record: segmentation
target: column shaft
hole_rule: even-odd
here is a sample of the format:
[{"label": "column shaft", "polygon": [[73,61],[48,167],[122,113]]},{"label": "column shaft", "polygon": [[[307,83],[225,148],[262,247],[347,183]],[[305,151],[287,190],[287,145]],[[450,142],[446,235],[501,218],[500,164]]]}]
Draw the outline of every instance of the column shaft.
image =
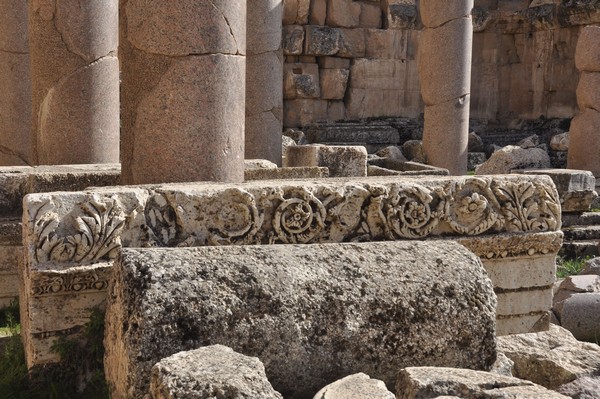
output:
[{"label": "column shaft", "polygon": [[466,174],[467,170],[468,127],[469,117],[472,46],[473,31],[471,15],[474,0],[451,0],[447,1],[431,0],[422,0],[420,4],[421,16],[425,27],[419,46],[419,74],[423,98],[425,105],[423,143],[428,163],[435,166],[446,168],[454,175]]},{"label": "column shaft", "polygon": [[36,141],[37,163],[42,164],[111,163],[119,161],[119,68],[117,56],[118,38],[118,0],[29,0],[29,14],[32,92],[32,130]]},{"label": "column shaft", "polygon": [[120,51],[122,74],[121,94],[122,98],[122,181],[126,184],[195,181],[242,181],[244,172],[244,132],[246,0],[176,0],[172,1],[120,0]]},{"label": "column shaft", "polygon": [[281,166],[282,158],[282,119],[283,97],[283,53],[281,44],[283,11],[282,0],[249,0],[247,6],[247,55],[246,78],[246,115],[245,138],[245,159],[267,159]]},{"label": "column shaft", "polygon": [[33,142],[31,138],[31,91],[30,66],[28,40],[27,1],[0,0],[0,64],[0,166],[27,165],[33,162]]}]

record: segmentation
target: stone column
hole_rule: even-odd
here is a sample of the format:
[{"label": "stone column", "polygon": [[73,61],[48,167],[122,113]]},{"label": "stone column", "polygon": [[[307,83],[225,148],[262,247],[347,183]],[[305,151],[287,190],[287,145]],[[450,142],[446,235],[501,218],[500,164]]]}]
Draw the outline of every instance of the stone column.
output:
[{"label": "stone column", "polygon": [[119,67],[117,55],[118,41],[118,0],[29,0],[29,15],[32,94],[32,130],[37,142],[37,164],[113,163],[119,161]]},{"label": "stone column", "polygon": [[425,104],[423,143],[428,163],[438,167],[446,168],[454,175],[466,174],[467,170],[468,127],[469,119],[471,66],[473,31],[471,15],[474,0],[421,0],[420,5],[421,18],[425,28],[422,34],[419,46],[419,74],[423,100]]},{"label": "stone column", "polygon": [[32,163],[31,116],[31,88],[28,40],[27,7],[27,1],[0,0],[0,53],[0,166],[28,165]]},{"label": "stone column", "polygon": [[577,91],[577,100],[581,111],[572,121],[569,135],[568,168],[573,169],[590,170],[596,178],[600,177],[600,26],[587,26],[582,29],[578,42],[575,56],[576,66],[581,73]]},{"label": "stone column", "polygon": [[120,52],[122,72],[121,94],[122,98],[122,182],[126,184],[195,181],[242,181],[244,177],[244,132],[246,21],[246,0],[182,0],[168,1],[120,0]]},{"label": "stone column", "polygon": [[246,116],[245,139],[245,159],[267,159],[281,166],[282,161],[283,75],[282,27],[283,9],[282,0],[249,0],[247,6],[247,54],[246,77]]}]

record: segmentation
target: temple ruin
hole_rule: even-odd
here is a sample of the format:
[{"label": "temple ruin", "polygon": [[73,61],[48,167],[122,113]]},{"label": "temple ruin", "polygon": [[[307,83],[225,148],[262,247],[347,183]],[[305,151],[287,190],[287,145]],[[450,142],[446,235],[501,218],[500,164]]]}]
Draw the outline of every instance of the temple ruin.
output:
[{"label": "temple ruin", "polygon": [[[469,399],[486,390],[488,379],[521,397],[567,397],[568,383],[596,380],[589,364],[559,381],[526,375],[526,366],[503,372],[503,361],[517,363],[507,343],[587,321],[590,327],[570,329],[576,338],[560,336],[570,345],[600,328],[600,318],[587,317],[600,291],[600,271],[557,281],[557,257],[597,257],[600,237],[596,180],[600,175],[600,3],[592,0],[182,0],[162,2],[145,0],[32,0],[24,2],[0,1],[0,119],[0,310],[19,304],[20,340],[31,379],[65,363],[57,346],[65,342],[87,345],[85,333],[94,314],[103,315],[103,381],[113,398],[173,398],[213,387],[268,398],[349,397],[355,383],[385,398],[416,398],[439,378],[448,387],[469,385]],[[82,368],[73,389],[84,389],[92,373]],[[231,363],[237,361],[251,378],[239,382]],[[206,362],[208,370],[194,370],[192,362]],[[600,359],[600,347],[588,345],[589,352]],[[437,396],[458,394],[450,388]]]}]

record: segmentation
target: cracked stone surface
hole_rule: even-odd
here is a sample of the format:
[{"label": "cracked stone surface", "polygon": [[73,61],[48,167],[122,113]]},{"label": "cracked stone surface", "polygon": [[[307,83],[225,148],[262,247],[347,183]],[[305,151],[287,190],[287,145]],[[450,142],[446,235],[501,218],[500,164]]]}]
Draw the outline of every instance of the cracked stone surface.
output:
[{"label": "cracked stone surface", "polygon": [[166,2],[158,2],[147,0],[120,0],[120,53],[122,77],[121,94],[121,119],[122,183],[131,184],[194,181],[220,181],[241,182],[244,177],[244,145],[246,42],[246,1],[234,0],[181,0]]},{"label": "cracked stone surface", "polygon": [[37,0],[29,2],[29,22],[32,98],[33,124],[36,155],[33,164],[119,163],[119,70],[116,56],[118,40],[116,34],[118,27],[117,0],[81,3],[70,0]]}]

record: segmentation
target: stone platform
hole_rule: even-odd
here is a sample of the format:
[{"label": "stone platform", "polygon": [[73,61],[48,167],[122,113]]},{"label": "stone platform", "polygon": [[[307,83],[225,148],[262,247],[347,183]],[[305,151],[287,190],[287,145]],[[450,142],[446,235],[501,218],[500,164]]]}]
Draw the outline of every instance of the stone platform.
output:
[{"label": "stone platform", "polygon": [[25,198],[23,215],[25,256],[21,289],[23,334],[29,366],[58,360],[49,350],[50,343],[58,336],[76,334],[84,323],[90,308],[104,306],[111,265],[121,247],[190,247],[212,245],[291,244],[336,243],[355,241],[422,240],[432,238],[457,240],[480,256],[491,277],[498,297],[498,332],[503,334],[545,330],[548,326],[555,269],[555,256],[562,242],[560,201],[552,180],[546,176],[508,175],[504,176],[402,178],[396,177],[249,182],[242,184],[222,184],[200,183],[99,188],[88,191],[32,194]]}]

